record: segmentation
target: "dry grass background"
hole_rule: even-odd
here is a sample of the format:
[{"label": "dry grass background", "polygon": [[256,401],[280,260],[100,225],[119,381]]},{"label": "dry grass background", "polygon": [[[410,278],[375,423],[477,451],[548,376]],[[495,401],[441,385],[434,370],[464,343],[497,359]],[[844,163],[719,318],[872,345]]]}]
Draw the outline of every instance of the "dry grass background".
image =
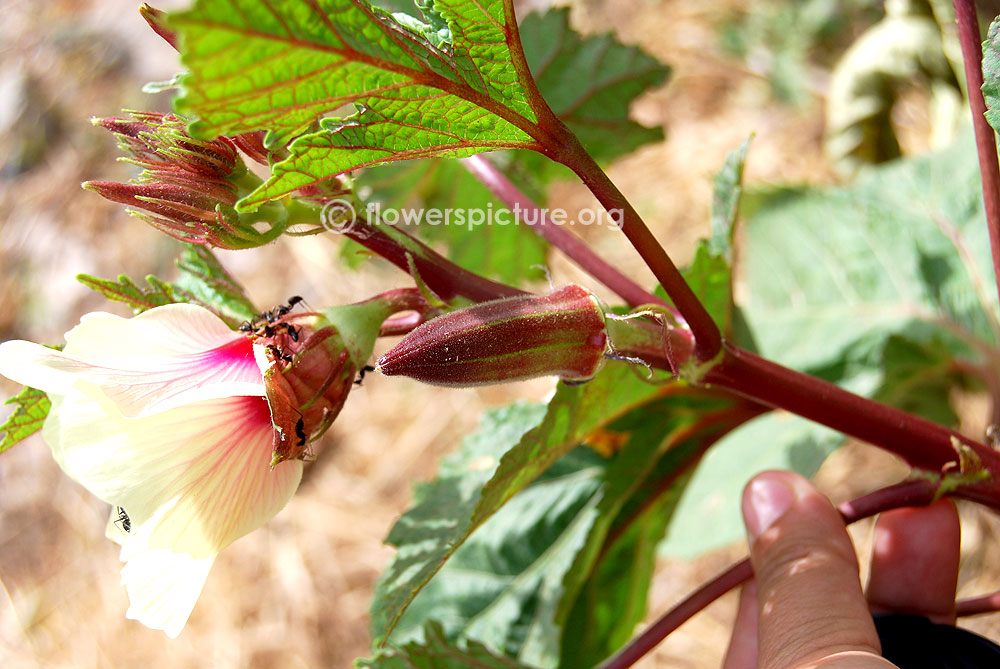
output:
[{"label": "dry grass background", "polygon": [[[552,386],[548,380],[477,390],[444,390],[372,377],[352,395],[292,502],[269,524],[221,553],[185,631],[175,642],[124,618],[128,600],[118,582],[117,548],[103,537],[108,508],[59,472],[42,440],[33,437],[0,458],[0,667],[345,667],[368,651],[367,616],[374,581],[393,552],[381,542],[394,519],[408,506],[412,482],[433,476],[439,456],[452,450],[483,409],[519,398],[541,398]],[[176,55],[147,31],[131,1],[6,0],[0,30],[0,213],[0,340],[23,338],[54,343],[88,310],[122,310],[104,303],[73,280],[75,273],[171,276],[176,245],[78,186],[85,178],[128,179],[128,167],[116,163],[112,138],[89,125],[88,117],[116,115],[121,108],[165,109],[168,100],[139,92],[142,81],[167,79],[177,67]],[[676,68],[670,85],[643,98],[633,111],[643,123],[664,126],[668,139],[617,163],[610,172],[679,262],[685,261],[707,226],[711,177],[727,153],[752,131],[756,134],[747,169],[747,181],[831,181],[821,150],[822,99],[794,108],[771,101],[765,81],[737,69],[718,53],[714,24],[740,4],[737,0],[586,0],[574,6],[573,20],[582,31],[613,30],[627,43],[637,43]],[[298,293],[314,304],[343,303],[400,283],[402,276],[374,261],[357,274],[339,268],[336,239],[280,240],[259,251],[220,254],[262,307]],[[731,594],[690,622],[641,664],[647,667],[718,667],[736,603]],[[839,502],[902,475],[899,465],[875,449],[854,444],[831,457],[816,478]],[[998,587],[997,521],[974,509],[964,509],[962,590],[969,595]],[[654,615],[744,553],[737,546],[689,563],[660,564],[649,604]],[[600,231],[588,235],[599,250],[646,284],[651,279],[619,237]],[[959,397],[969,434],[982,434],[987,407],[981,397]],[[553,202],[568,209],[593,206],[589,194],[576,185],[554,187]],[[918,104],[902,110],[913,126],[906,131],[910,146],[919,147],[925,116]],[[997,615],[967,623],[993,638],[1000,638]],[[582,278],[569,264],[553,257],[556,280]],[[871,528],[860,523],[851,530],[863,555]],[[0,398],[17,391],[16,385],[0,378]],[[823,73],[818,71],[815,89],[823,91]]]}]

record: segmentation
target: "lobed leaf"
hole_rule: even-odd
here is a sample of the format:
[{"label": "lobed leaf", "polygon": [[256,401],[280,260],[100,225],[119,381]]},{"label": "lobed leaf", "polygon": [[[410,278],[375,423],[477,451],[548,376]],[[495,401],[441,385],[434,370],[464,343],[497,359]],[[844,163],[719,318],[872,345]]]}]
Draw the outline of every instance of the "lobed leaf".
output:
[{"label": "lobed leaf", "polygon": [[[363,0],[277,0],[266,4],[248,0],[199,0],[191,11],[171,16],[171,22],[183,35],[183,61],[190,71],[182,80],[184,94],[177,102],[178,110],[199,117],[191,131],[206,136],[268,129],[268,146],[289,144],[290,156],[274,166],[271,179],[239,203],[242,209],[251,210],[268,200],[357,167],[433,155],[467,156],[481,151],[502,148],[539,148],[535,114],[521,82],[509,40],[515,39],[512,8],[500,0],[436,0],[430,20],[447,22],[447,28],[404,17],[397,18]],[[342,108],[352,103],[357,112],[345,117]]]},{"label": "lobed leaf", "polygon": [[186,245],[176,262],[181,273],[174,287],[183,291],[195,301],[212,309],[231,325],[254,318],[258,311],[246,295],[244,289],[228,272],[221,264],[213,252],[203,245]]},{"label": "lobed leaf", "polygon": [[[422,626],[429,619],[440,621],[448,638],[459,641],[475,640],[520,661],[539,666],[592,666],[607,653],[592,650],[599,638],[628,636],[645,611],[645,596],[657,545],[671,509],[659,503],[666,498],[675,500],[687,477],[680,475],[717,436],[732,428],[733,419],[725,416],[733,401],[701,393],[680,391],[636,409],[601,431],[619,435],[620,447],[612,459],[601,457],[588,448],[578,448],[563,456],[474,531],[412,602],[392,636],[396,640],[420,637]],[[617,603],[629,604],[612,615],[615,634],[605,629],[611,621],[603,612],[594,616],[608,588],[621,597],[611,597]],[[633,565],[616,564],[618,580],[606,572],[608,555],[622,548],[638,560]],[[641,547],[623,538],[637,521],[652,538]],[[656,522],[649,522],[643,511],[650,506],[666,512]],[[567,625],[571,609],[579,619]],[[583,596],[583,611],[576,603]],[[475,462],[475,452],[466,455]]]},{"label": "lobed leaf", "polygon": [[148,275],[145,279],[150,288],[142,288],[126,275],[119,275],[118,280],[102,279],[85,274],[79,274],[75,277],[79,282],[101,294],[109,300],[126,303],[137,314],[156,307],[174,303],[188,301],[170,284],[163,281],[152,275]]},{"label": "lobed leaf", "polygon": [[29,387],[24,387],[21,392],[5,401],[5,405],[14,404],[15,409],[0,426],[0,431],[3,435],[0,445],[0,453],[4,452],[29,436],[40,430],[50,410],[51,404],[44,391]]},{"label": "lobed leaf", "polygon": [[989,288],[994,282],[974,148],[968,134],[948,151],[869,170],[848,187],[828,188],[805,187],[758,193],[750,197],[740,270],[746,297],[740,306],[761,354],[783,364],[837,381],[857,380],[856,390],[869,393],[881,383],[870,362],[891,335],[900,334],[924,343],[937,336],[953,355],[972,355],[978,345],[994,346],[1000,339],[1000,315]]},{"label": "lobed leaf", "polygon": [[446,638],[440,625],[432,621],[427,624],[422,641],[380,649],[375,658],[358,660],[355,666],[361,669],[466,669],[473,667],[484,669],[531,669],[528,666],[493,652],[481,644],[474,642],[459,645],[451,642]]},{"label": "lobed leaf", "polygon": [[[378,583],[372,613],[373,638],[377,645],[385,641],[416,594],[474,531],[516,494],[592,432],[654,397],[661,390],[640,378],[625,365],[611,364],[592,381],[578,386],[561,385],[546,408],[515,406],[487,416],[481,430],[467,440],[456,458],[459,474],[453,466],[444,469],[434,484],[418,490],[416,506],[401,517],[386,540],[399,548],[393,562]],[[479,441],[484,441],[489,449],[487,456],[470,456]]]},{"label": "lobed leaf", "polygon": [[229,274],[210,250],[202,245],[186,244],[176,262],[181,272],[177,283],[167,283],[152,275],[145,277],[149,288],[142,288],[126,275],[120,275],[117,281],[97,278],[86,274],[77,275],[77,280],[111,300],[127,303],[136,314],[163,305],[181,302],[198,304],[212,311],[231,326],[254,317],[257,311],[247,297],[241,285]]},{"label": "lobed leaf", "polygon": [[622,45],[611,33],[583,37],[570,28],[568,8],[562,7],[527,15],[519,26],[525,57],[537,85],[552,111],[572,130],[595,159],[604,162],[630,153],[642,145],[664,140],[663,129],[645,127],[629,118],[630,106],[640,95],[665,83],[672,69],[637,47]]}]

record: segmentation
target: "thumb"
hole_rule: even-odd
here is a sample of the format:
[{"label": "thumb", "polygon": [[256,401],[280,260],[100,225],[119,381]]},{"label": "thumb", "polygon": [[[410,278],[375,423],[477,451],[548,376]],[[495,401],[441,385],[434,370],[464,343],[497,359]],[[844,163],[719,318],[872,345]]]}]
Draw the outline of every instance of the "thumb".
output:
[{"label": "thumb", "polygon": [[758,595],[758,666],[776,669],[804,666],[878,668],[894,666],[880,657],[880,644],[860,583],[855,553],[841,517],[828,501],[805,478],[790,472],[770,471],[757,476],[747,486],[743,493],[742,508],[747,528]]}]

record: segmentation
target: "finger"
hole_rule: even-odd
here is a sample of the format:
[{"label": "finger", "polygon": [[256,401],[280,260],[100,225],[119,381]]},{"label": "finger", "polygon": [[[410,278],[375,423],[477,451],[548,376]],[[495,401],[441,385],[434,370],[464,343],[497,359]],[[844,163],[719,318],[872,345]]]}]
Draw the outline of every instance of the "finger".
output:
[{"label": "finger", "polygon": [[925,615],[935,622],[955,624],[955,602],[960,556],[960,525],[956,509],[949,500],[941,500],[932,506],[921,508],[898,509],[881,514],[876,524],[874,535],[871,573],[868,588],[868,599],[873,611],[908,613]]},{"label": "finger", "polygon": [[757,594],[755,582],[751,581],[744,585],[741,591],[738,609],[733,631],[723,665],[723,669],[741,669],[757,666]]},{"label": "finger", "polygon": [[830,666],[892,666],[879,658],[880,644],[860,584],[855,554],[841,517],[826,499],[804,477],[788,472],[771,471],[757,476],[748,485],[743,494],[743,511],[748,531],[758,593],[759,666],[773,668],[812,666],[826,658],[836,658]]}]

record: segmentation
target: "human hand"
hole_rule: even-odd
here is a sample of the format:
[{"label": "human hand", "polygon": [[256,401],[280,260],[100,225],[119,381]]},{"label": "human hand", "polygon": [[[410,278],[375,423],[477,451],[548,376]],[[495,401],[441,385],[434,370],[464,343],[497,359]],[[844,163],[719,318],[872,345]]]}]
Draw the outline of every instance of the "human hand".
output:
[{"label": "human hand", "polygon": [[896,666],[881,656],[881,647],[871,613],[894,612],[927,616],[933,622],[953,624],[955,620],[955,596],[958,572],[960,527],[956,510],[947,499],[925,508],[895,510],[881,514],[875,528],[871,573],[867,596],[862,592],[854,549],[838,511],[805,478],[790,472],[769,471],[755,477],[744,490],[742,508],[747,527],[755,578],[743,590],[735,627],[724,665],[725,669],[815,667],[826,669],[881,669]]}]

